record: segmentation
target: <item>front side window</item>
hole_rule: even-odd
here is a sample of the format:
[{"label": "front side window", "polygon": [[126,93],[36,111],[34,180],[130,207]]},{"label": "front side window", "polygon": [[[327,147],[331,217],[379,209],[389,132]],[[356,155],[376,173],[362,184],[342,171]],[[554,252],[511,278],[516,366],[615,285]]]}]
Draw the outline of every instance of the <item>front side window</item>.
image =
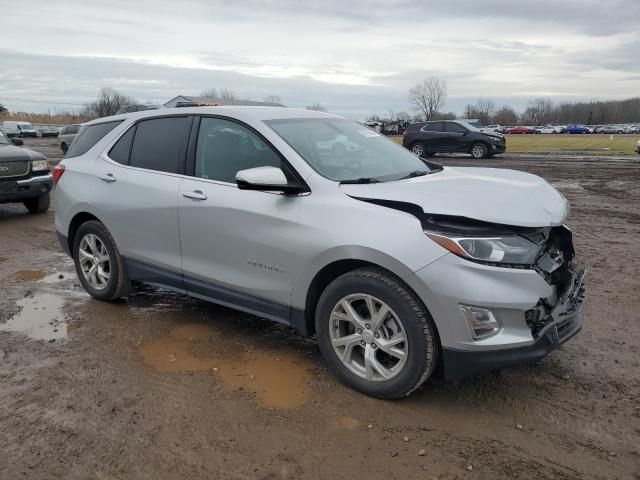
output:
[{"label": "front side window", "polygon": [[118,125],[122,122],[120,121],[116,121],[112,122],[106,122],[82,127],[81,131],[74,140],[66,156],[67,157],[74,157],[82,155],[88,151],[98,142]]},{"label": "front side window", "polygon": [[137,125],[130,156],[130,166],[135,167],[170,173],[178,173],[182,160],[185,154],[192,117],[182,116],[184,117],[170,117],[151,119],[140,121]]},{"label": "front side window", "polygon": [[447,125],[447,131],[451,133],[467,133],[468,131],[465,127],[457,123],[453,122],[445,124]]},{"label": "front side window", "polygon": [[414,154],[378,133],[358,123],[345,119],[323,118],[302,118],[269,120],[264,122],[270,127],[284,140],[315,170],[323,176],[335,181],[389,181],[398,180],[416,172],[430,173],[431,169]]},{"label": "front side window", "polygon": [[234,183],[238,171],[257,167],[268,166],[282,168],[282,161],[278,154],[256,134],[247,128],[237,123],[225,119],[204,117],[200,123],[196,152],[195,173],[196,177]]}]

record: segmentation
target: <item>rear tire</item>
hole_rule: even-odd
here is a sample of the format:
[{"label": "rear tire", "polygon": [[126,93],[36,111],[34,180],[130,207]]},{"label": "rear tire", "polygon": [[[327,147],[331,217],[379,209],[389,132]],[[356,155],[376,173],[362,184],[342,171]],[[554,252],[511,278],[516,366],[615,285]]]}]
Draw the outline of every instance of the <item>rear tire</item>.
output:
[{"label": "rear tire", "polygon": [[73,257],[77,274],[85,290],[93,297],[102,301],[113,301],[127,295],[131,289],[131,285],[124,261],[118,250],[112,237],[103,224],[97,221],[88,221],[80,226],[75,235],[73,245]]},{"label": "rear tire", "polygon": [[44,213],[48,211],[50,204],[50,197],[49,192],[36,197],[25,199],[23,202],[24,205],[31,214],[35,214]]},{"label": "rear tire", "polygon": [[[316,310],[316,332],[320,348],[329,368],[338,379],[357,391],[376,398],[390,399],[408,396],[428,379],[437,365],[439,349],[436,330],[430,316],[415,297],[398,279],[380,270],[363,267],[343,275],[332,282],[321,295]],[[345,301],[356,315],[346,319]]]},{"label": "rear tire", "polygon": [[411,145],[410,150],[416,155],[422,158],[422,157],[427,155],[427,150],[425,145],[421,142],[415,142],[415,143]]}]

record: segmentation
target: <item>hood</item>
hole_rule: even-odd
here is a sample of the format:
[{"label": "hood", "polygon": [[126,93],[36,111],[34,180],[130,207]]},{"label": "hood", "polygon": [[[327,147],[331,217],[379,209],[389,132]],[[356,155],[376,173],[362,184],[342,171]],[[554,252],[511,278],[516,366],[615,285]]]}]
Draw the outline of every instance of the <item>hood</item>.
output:
[{"label": "hood", "polygon": [[40,160],[46,158],[39,153],[35,152],[35,151],[13,145],[0,144],[0,161],[11,161]]},{"label": "hood", "polygon": [[464,217],[497,224],[524,227],[541,227],[562,225],[569,213],[569,203],[559,192],[543,179],[535,175],[507,169],[445,167],[442,171],[412,179],[374,184],[344,184],[340,186],[344,193],[355,198],[404,202],[420,206],[425,213]]}]

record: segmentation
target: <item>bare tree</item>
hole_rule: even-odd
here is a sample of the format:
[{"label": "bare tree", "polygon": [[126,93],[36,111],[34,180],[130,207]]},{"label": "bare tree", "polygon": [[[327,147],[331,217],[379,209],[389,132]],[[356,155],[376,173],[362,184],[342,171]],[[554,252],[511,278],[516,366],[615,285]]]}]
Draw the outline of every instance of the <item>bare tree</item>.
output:
[{"label": "bare tree", "polygon": [[306,109],[309,110],[315,111],[326,112],[327,110],[325,107],[318,103],[314,103],[314,104],[307,106]]},{"label": "bare tree", "polygon": [[218,93],[217,89],[213,88],[206,90],[202,92],[200,96],[209,99],[218,99]]},{"label": "bare tree", "polygon": [[4,113],[8,112],[8,110],[4,105],[0,103],[0,113]]},{"label": "bare tree", "polygon": [[514,109],[508,105],[504,105],[504,106],[497,110],[494,114],[492,118],[492,122],[499,125],[512,126],[518,123],[518,116]]},{"label": "bare tree", "polygon": [[218,99],[225,101],[231,102],[239,99],[238,98],[235,94],[234,94],[232,90],[226,88],[219,90],[219,94]]},{"label": "bare tree", "polygon": [[447,86],[445,80],[435,77],[427,77],[409,90],[409,100],[422,115],[424,119],[428,121],[433,119],[435,115],[444,104],[447,96]]},{"label": "bare tree", "polygon": [[539,97],[534,99],[529,102],[527,107],[523,113],[521,119],[522,121],[531,125],[543,125],[551,122],[554,115],[555,107],[552,101],[548,98]]},{"label": "bare tree", "polygon": [[408,122],[411,120],[411,116],[408,112],[404,111],[402,111],[397,113],[396,117],[398,121],[407,122]]},{"label": "bare tree", "polygon": [[272,94],[268,95],[262,100],[266,103],[282,104],[280,96]]},{"label": "bare tree", "polygon": [[479,99],[476,104],[476,107],[478,114],[477,118],[480,120],[483,125],[487,125],[491,123],[491,118],[496,108],[495,104],[493,101],[485,99]]},{"label": "bare tree", "polygon": [[106,87],[101,89],[96,100],[86,105],[84,113],[87,116],[91,118],[97,118],[114,115],[122,106],[138,103],[136,99],[121,94],[112,88]]}]

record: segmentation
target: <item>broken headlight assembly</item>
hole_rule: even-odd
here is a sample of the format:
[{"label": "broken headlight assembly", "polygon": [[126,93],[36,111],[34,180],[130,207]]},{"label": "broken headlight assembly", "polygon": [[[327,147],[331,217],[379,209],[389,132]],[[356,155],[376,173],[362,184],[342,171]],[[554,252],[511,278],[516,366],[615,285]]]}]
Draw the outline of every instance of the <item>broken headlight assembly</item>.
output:
[{"label": "broken headlight assembly", "polygon": [[541,246],[519,235],[489,236],[463,236],[425,231],[426,235],[441,246],[451,252],[466,259],[483,263],[530,266],[534,264],[541,250]]}]

